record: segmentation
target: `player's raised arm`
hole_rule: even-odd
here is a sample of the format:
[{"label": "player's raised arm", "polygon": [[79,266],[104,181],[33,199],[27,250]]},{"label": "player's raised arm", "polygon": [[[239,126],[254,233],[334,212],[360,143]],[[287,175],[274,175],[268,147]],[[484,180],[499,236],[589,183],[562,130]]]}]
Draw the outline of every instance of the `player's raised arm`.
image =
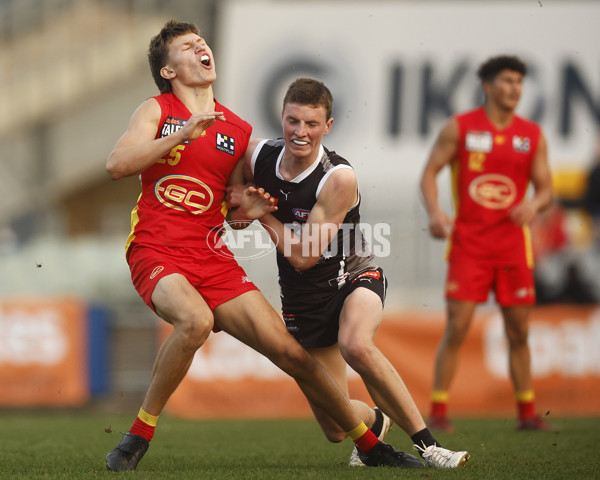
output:
[{"label": "player's raised arm", "polygon": [[111,178],[115,180],[125,177],[138,174],[156,162],[170,151],[174,147],[188,140],[192,140],[200,136],[202,132],[211,126],[218,120],[224,120],[223,112],[206,112],[193,114],[182,129],[170,135],[156,139],[156,134],[158,130],[161,114],[160,106],[154,98],[150,98],[141,104],[132,115],[127,129],[118,141],[107,159],[106,168]]},{"label": "player's raised arm", "polygon": [[458,125],[455,119],[451,118],[442,129],[436,141],[433,146],[429,157],[422,174],[420,183],[420,187],[425,207],[429,217],[429,227],[431,235],[436,238],[447,238],[452,228],[452,221],[443,210],[439,206],[438,196],[437,175],[456,155],[458,143]]},{"label": "player's raised arm", "polygon": [[337,233],[347,213],[356,203],[358,199],[358,185],[354,171],[349,168],[342,168],[332,173],[325,183],[299,235],[294,232],[271,215],[266,215],[260,218],[261,223],[270,227],[266,229],[279,250],[296,270],[301,271],[307,270],[316,264]]}]

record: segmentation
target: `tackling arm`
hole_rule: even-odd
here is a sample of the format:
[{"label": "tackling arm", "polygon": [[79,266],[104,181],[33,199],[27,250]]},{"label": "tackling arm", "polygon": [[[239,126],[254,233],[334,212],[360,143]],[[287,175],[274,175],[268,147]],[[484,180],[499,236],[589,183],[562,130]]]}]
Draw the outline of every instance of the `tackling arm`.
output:
[{"label": "tackling arm", "polygon": [[226,195],[226,200],[228,211],[226,219],[230,226],[235,229],[240,229],[245,228],[254,220],[266,214],[277,210],[276,203],[276,199],[271,196],[261,188],[254,188],[253,183],[253,176],[251,168],[251,159],[257,146],[263,139],[252,139],[231,176],[229,180]]},{"label": "tackling arm", "polygon": [[225,117],[222,112],[206,112],[193,114],[188,120],[183,128],[173,134],[157,139],[155,137],[158,130],[161,114],[161,109],[156,99],[150,98],[140,105],[131,117],[128,128],[118,141],[107,159],[106,168],[112,179],[117,180],[121,178],[138,174],[159,160],[165,155],[170,152],[172,148],[188,140],[192,140],[200,136],[202,132],[211,126],[218,120],[224,121]]},{"label": "tackling arm", "polygon": [[358,186],[355,174],[352,169],[343,168],[332,173],[325,183],[306,221],[298,235],[271,215],[266,215],[260,218],[261,223],[267,227],[266,229],[279,250],[296,270],[301,271],[307,270],[317,263],[322,253],[329,245],[337,233],[348,211],[356,204],[358,197]]}]

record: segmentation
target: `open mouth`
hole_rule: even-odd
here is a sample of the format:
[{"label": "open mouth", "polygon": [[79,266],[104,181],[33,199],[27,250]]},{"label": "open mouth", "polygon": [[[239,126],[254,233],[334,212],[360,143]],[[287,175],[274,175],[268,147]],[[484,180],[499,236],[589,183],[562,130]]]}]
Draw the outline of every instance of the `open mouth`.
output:
[{"label": "open mouth", "polygon": [[292,140],[293,143],[300,146],[304,146],[308,144],[308,142],[299,140]]},{"label": "open mouth", "polygon": [[202,55],[200,60],[202,65],[207,66],[207,67],[210,66],[210,58],[207,54],[203,54],[205,55]]}]

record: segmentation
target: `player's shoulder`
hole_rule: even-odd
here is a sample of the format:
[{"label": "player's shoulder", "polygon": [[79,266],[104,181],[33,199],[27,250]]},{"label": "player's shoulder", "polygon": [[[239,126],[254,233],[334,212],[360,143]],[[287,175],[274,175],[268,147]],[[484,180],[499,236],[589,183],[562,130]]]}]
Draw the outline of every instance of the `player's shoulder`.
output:
[{"label": "player's shoulder", "polygon": [[352,169],[350,162],[335,151],[323,147],[323,151],[321,159],[321,163],[325,172],[333,168],[343,166],[348,167]]},{"label": "player's shoulder", "polygon": [[348,162],[341,157],[332,156],[331,160],[344,160],[343,162],[339,161],[333,162],[320,162],[324,170],[318,184],[316,194],[317,198],[322,199],[327,202],[333,197],[344,196],[344,192],[350,192],[355,193],[357,190],[357,178],[355,172]]},{"label": "player's shoulder", "polygon": [[146,101],[147,102],[159,105],[162,109],[163,108],[169,105],[174,105],[179,102],[176,96],[172,93],[161,93],[161,94],[149,97]]},{"label": "player's shoulder", "polygon": [[285,140],[282,138],[269,138],[267,139],[261,139],[261,142],[264,147],[272,149],[283,149],[285,146]]},{"label": "player's shoulder", "polygon": [[254,174],[257,170],[262,171],[267,171],[270,166],[276,163],[285,145],[284,139],[252,138],[249,143],[246,153],[246,159]]},{"label": "player's shoulder", "polygon": [[160,119],[162,114],[162,110],[161,106],[158,102],[155,97],[149,97],[142,102],[136,109],[133,114],[130,121],[130,128],[135,124],[142,123],[150,121],[151,122],[158,123]]},{"label": "player's shoulder", "polygon": [[262,159],[263,158],[272,157],[276,159],[285,146],[285,142],[283,138],[276,138],[272,139],[268,138],[254,138],[250,141],[249,148],[256,156],[260,155]]},{"label": "player's shoulder", "polygon": [[355,172],[348,160],[343,157],[334,151],[329,151],[324,146],[320,163],[323,170],[323,180],[326,181],[331,185],[335,185],[339,187],[348,186],[353,186],[357,181]]},{"label": "player's shoulder", "polygon": [[535,132],[541,132],[541,127],[535,122],[519,115],[514,115],[513,121],[513,125],[517,128],[521,128],[529,130]]},{"label": "player's shoulder", "polygon": [[227,123],[249,134],[252,130],[251,124],[243,119],[225,106],[221,104],[215,99],[215,107],[216,111],[222,111],[227,119]]},{"label": "player's shoulder", "polygon": [[485,118],[485,111],[483,107],[480,106],[475,108],[456,113],[456,114],[450,117],[449,121],[454,120],[459,123],[467,122]]}]

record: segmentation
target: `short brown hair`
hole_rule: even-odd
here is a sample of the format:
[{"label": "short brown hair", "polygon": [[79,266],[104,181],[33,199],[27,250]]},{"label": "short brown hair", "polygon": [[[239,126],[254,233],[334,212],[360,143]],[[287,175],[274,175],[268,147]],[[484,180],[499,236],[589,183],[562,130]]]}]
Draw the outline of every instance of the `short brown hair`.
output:
[{"label": "short brown hair", "polygon": [[283,101],[283,106],[289,103],[296,103],[304,105],[309,105],[314,107],[323,106],[325,109],[327,121],[331,118],[333,106],[333,97],[329,89],[322,82],[308,78],[298,78],[289,86]]},{"label": "short brown hair", "polygon": [[509,70],[518,72],[523,76],[525,76],[527,72],[527,68],[524,62],[518,56],[500,55],[489,59],[479,67],[477,74],[482,82],[491,82],[503,70]]},{"label": "short brown hair", "polygon": [[148,51],[148,59],[152,75],[156,85],[161,93],[168,93],[172,92],[171,82],[161,76],[160,71],[168,62],[168,48],[173,39],[182,35],[189,33],[194,33],[199,35],[199,29],[195,24],[180,22],[175,20],[171,20],[166,23],[158,34],[151,39]]}]

